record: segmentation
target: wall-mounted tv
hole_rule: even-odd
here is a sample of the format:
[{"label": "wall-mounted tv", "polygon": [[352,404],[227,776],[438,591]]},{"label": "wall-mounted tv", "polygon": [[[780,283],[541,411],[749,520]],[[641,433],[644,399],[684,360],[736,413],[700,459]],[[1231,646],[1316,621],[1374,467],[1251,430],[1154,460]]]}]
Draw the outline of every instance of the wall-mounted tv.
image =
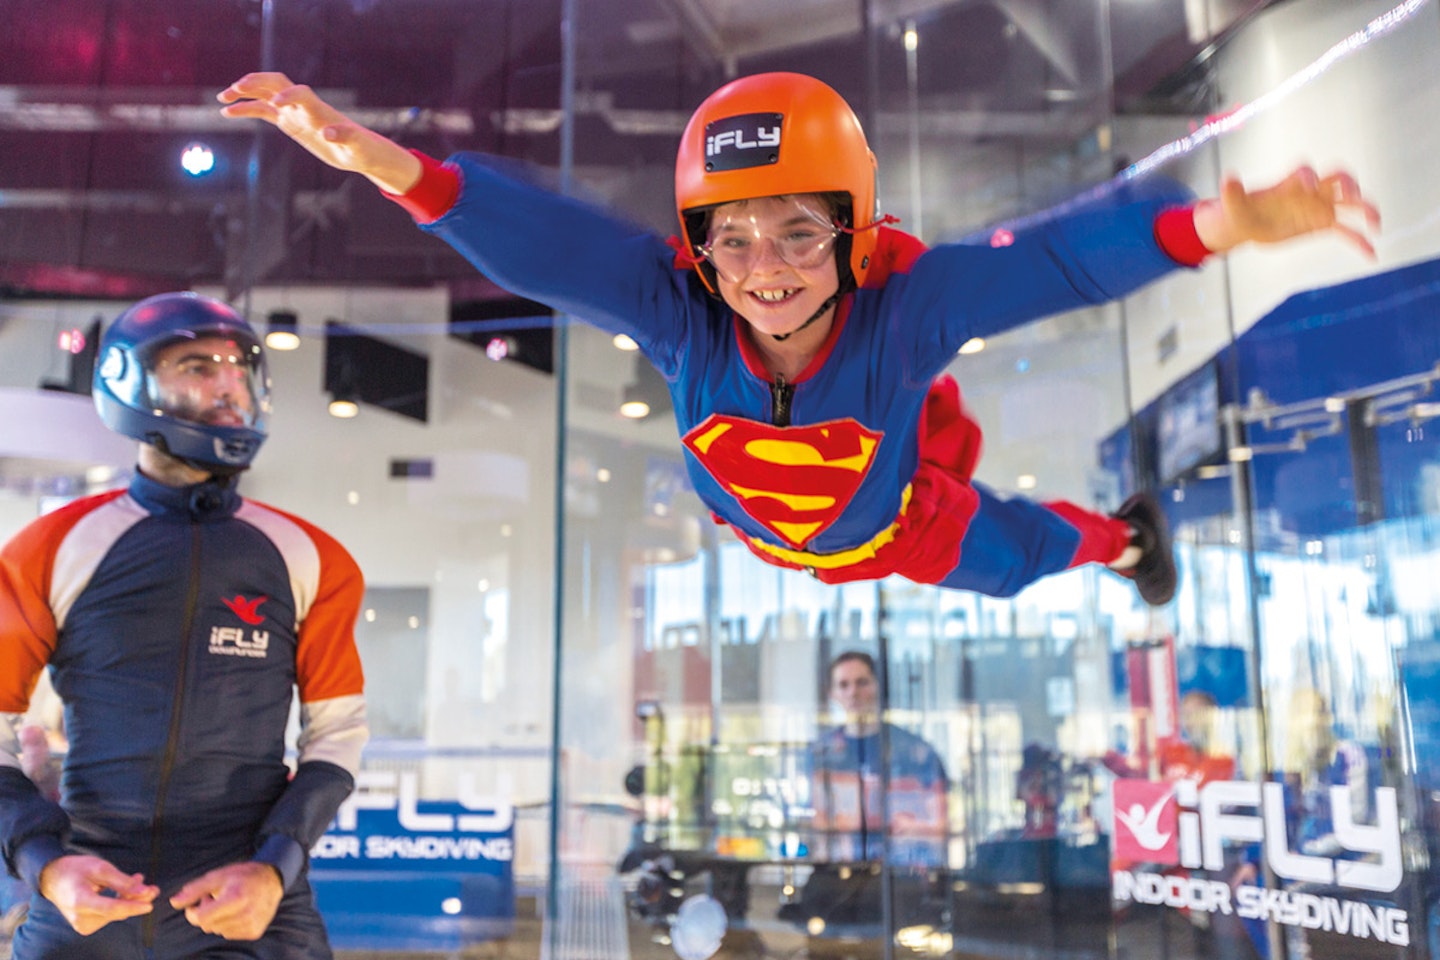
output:
[{"label": "wall-mounted tv", "polygon": [[1220,417],[1220,391],[1217,365],[1212,361],[1205,364],[1170,387],[1156,402],[1156,425],[1157,473],[1162,486],[1174,483],[1199,465],[1221,461],[1224,455],[1224,440]]}]

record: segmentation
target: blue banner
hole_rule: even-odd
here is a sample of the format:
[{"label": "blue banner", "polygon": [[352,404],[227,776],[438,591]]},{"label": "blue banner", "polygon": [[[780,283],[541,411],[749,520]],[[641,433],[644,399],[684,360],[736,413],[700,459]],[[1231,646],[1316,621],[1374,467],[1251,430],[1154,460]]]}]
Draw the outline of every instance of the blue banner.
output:
[{"label": "blue banner", "polygon": [[361,771],[355,793],[343,805],[331,827],[311,851],[310,880],[333,945],[338,949],[373,950],[454,950],[478,942],[508,936],[512,932],[515,913],[513,868],[514,812],[508,800],[463,795],[457,800],[419,800],[415,772]]}]

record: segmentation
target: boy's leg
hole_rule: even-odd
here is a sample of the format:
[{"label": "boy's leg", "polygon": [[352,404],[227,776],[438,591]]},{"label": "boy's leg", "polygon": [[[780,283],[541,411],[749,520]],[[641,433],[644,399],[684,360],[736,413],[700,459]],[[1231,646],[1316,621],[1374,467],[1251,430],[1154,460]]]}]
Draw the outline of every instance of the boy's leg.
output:
[{"label": "boy's leg", "polygon": [[975,591],[997,597],[1010,597],[1040,577],[1066,570],[1078,561],[1109,559],[1119,555],[1128,541],[1128,533],[1123,523],[1108,531],[1109,519],[1090,514],[1099,523],[1089,523],[1075,507],[1072,518],[1084,523],[1085,530],[1055,509],[1018,496],[1002,500],[981,483],[972,482],[981,502],[962,540],[959,563],[942,582],[943,586]]},{"label": "boy's leg", "polygon": [[1042,504],[1019,497],[1002,500],[981,484],[973,483],[981,502],[962,542],[959,563],[940,585],[1003,597],[1011,596],[1037,579],[1087,562],[1112,563],[1132,545],[1140,547],[1141,560],[1130,569],[1116,571],[1134,578],[1146,601],[1157,605],[1168,601],[1174,590],[1174,566],[1163,515],[1151,498],[1148,504],[1137,504],[1134,497],[1112,518],[1063,502]]}]

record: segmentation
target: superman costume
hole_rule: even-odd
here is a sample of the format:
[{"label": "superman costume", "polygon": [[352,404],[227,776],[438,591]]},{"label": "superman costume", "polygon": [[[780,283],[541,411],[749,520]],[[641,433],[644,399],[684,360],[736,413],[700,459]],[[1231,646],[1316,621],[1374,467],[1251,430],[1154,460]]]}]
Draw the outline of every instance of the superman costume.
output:
[{"label": "superman costume", "polygon": [[1194,265],[1206,254],[1194,233],[1188,195],[1176,186],[1150,184],[1143,195],[1074,212],[1018,233],[1006,247],[947,244],[928,249],[915,238],[882,225],[864,283],[841,298],[827,343],[794,382],[768,376],[749,331],[660,237],[598,208],[554,192],[513,161],[466,152],[442,164],[417,152],[425,172],[399,201],[427,231],[439,236],[505,289],[633,340],[668,382],[690,477],[700,499],[760,558],[834,583],[899,574],[916,581],[1008,597],[1039,577],[1087,562],[1111,562],[1130,544],[1128,524],[1063,502],[1042,505],[1022,498],[1001,499],[971,478],[981,450],[981,430],[962,407],[958,387],[943,371],[966,340],[996,334],[1044,316],[1120,298],[1181,265]]}]

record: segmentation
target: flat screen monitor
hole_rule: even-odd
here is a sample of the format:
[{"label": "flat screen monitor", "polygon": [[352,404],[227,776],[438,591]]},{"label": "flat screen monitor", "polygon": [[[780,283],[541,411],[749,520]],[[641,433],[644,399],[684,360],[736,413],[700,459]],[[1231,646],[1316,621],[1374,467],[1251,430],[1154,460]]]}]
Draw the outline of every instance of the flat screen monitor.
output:
[{"label": "flat screen monitor", "polygon": [[1207,364],[1179,381],[1157,400],[1156,444],[1158,473],[1161,484],[1173,483],[1198,466],[1222,457],[1224,444],[1219,417],[1219,387],[1217,373],[1213,364]]}]

